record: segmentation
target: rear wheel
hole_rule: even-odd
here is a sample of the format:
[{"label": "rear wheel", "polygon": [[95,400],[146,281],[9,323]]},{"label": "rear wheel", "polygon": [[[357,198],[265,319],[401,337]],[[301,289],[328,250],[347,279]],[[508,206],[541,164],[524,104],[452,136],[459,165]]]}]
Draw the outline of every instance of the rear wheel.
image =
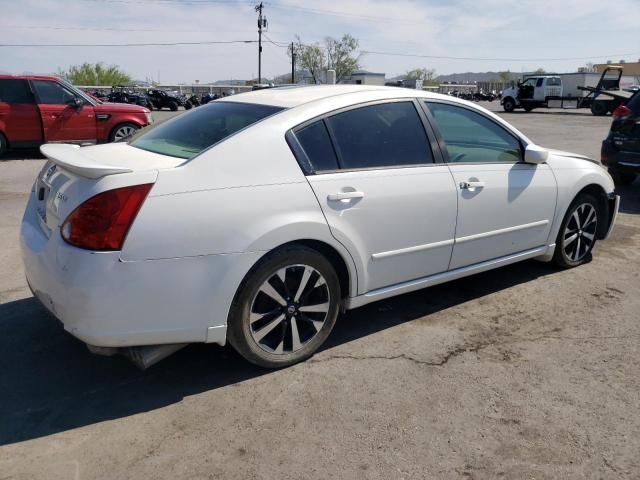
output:
[{"label": "rear wheel", "polygon": [[615,184],[620,186],[624,186],[632,184],[635,181],[636,175],[635,173],[623,172],[617,171],[609,168],[609,173],[613,179]]},{"label": "rear wheel", "polygon": [[110,142],[115,142],[122,141],[132,136],[140,128],[136,125],[131,123],[124,123],[116,126],[112,131],[110,137]]},{"label": "rear wheel", "polygon": [[516,104],[514,99],[510,97],[508,97],[504,99],[503,104],[504,111],[509,113],[514,111]]},{"label": "rear wheel", "polygon": [[230,310],[228,322],[228,341],[248,361],[265,368],[279,368],[289,366],[308,358],[322,345],[330,333],[337,318],[340,301],[339,279],[331,263],[317,251],[303,246],[290,246],[273,252],[267,256],[252,269],[240,286]]},{"label": "rear wheel", "polygon": [[7,152],[8,148],[8,144],[5,136],[1,133],[0,134],[0,157],[1,157]]},{"label": "rear wheel", "polygon": [[582,264],[589,260],[591,252],[596,242],[597,231],[599,218],[599,205],[597,199],[591,195],[584,193],[577,196],[567,211],[556,240],[556,247],[553,260],[559,266],[563,268],[571,268]]}]

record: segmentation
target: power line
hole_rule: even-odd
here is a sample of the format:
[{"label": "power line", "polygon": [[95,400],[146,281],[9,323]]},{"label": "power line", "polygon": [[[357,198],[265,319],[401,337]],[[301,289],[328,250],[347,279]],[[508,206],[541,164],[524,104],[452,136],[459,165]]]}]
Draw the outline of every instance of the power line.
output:
[{"label": "power line", "polygon": [[595,58],[606,58],[632,56],[640,55],[640,52],[632,53],[619,53],[603,55],[595,55],[580,57],[543,58],[530,58],[526,59],[518,58],[498,58],[476,57],[466,57],[444,56],[428,55],[404,53],[361,50],[361,54],[390,56],[435,59],[457,60],[476,61],[499,61],[522,62],[535,62],[558,61],[583,60],[591,60]]},{"label": "power line", "polygon": [[257,40],[231,40],[227,41],[209,41],[187,42],[174,42],[158,43],[154,42],[136,43],[108,43],[86,44],[0,44],[0,47],[129,47],[152,46],[170,46],[193,45],[204,45],[227,44],[246,44],[257,43]]},{"label": "power line", "polygon": [[[165,33],[169,32],[186,33],[212,33],[214,30],[198,30],[184,29],[180,30],[162,29],[143,29],[113,28],[105,27],[101,28],[87,27],[52,26],[34,25],[8,25],[0,24],[0,28],[9,29],[39,29],[69,31],[87,31],[96,32],[103,31],[126,32],[148,32]],[[216,29],[215,33],[246,33],[245,31],[237,30],[222,30]]]}]

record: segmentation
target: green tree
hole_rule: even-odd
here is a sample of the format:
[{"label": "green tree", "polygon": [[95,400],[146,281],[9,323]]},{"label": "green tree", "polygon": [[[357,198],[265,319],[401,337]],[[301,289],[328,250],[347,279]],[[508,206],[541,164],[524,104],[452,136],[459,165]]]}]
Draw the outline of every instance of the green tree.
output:
[{"label": "green tree", "polygon": [[510,71],[508,69],[507,71],[499,72],[499,76],[500,82],[504,83],[508,83],[512,81],[512,75]]},{"label": "green tree", "polygon": [[84,64],[72,66],[67,70],[59,69],[57,74],[76,85],[100,85],[109,86],[125,84],[131,81],[131,77],[115,65],[106,66],[102,63],[91,64],[89,63],[82,63]]},{"label": "green tree", "polygon": [[321,73],[328,69],[332,69],[336,71],[336,82],[340,82],[343,78],[347,77],[359,68],[359,56],[354,55],[360,43],[349,34],[345,34],[340,40],[330,37],[325,38],[324,45],[316,44],[303,44],[299,36],[297,36],[293,46],[293,53],[290,45],[287,54],[291,57],[295,51],[297,65],[302,68],[308,70],[316,84],[324,82]]},{"label": "green tree", "polygon": [[436,69],[419,68],[408,71],[406,74],[406,80],[422,80],[425,82],[429,82],[433,81],[436,73]]},{"label": "green tree", "polygon": [[536,74],[544,74],[546,73],[545,69],[544,69],[541,67],[540,67],[533,72]]}]

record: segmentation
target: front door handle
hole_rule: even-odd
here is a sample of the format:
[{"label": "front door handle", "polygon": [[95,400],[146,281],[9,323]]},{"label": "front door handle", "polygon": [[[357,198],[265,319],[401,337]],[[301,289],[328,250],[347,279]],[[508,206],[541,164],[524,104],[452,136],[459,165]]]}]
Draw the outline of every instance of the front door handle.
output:
[{"label": "front door handle", "polygon": [[327,198],[328,201],[336,201],[356,199],[363,198],[365,193],[357,191],[348,191],[346,192],[342,192],[328,195]]},{"label": "front door handle", "polygon": [[485,182],[481,181],[467,181],[465,182],[460,182],[460,188],[472,191],[476,189],[481,189],[485,187]]}]

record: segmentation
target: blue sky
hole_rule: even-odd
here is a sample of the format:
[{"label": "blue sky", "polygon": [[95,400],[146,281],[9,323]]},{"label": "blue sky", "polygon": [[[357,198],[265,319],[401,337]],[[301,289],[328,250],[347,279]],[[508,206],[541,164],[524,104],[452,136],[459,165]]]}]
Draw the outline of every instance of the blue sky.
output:
[{"label": "blue sky", "polygon": [[[572,71],[590,61],[597,63],[607,59],[637,61],[640,57],[640,0],[451,0],[411,0],[389,1],[367,0],[273,0],[264,2],[269,26],[266,36],[275,42],[289,42],[298,34],[306,44],[320,41],[326,36],[338,37],[347,32],[359,39],[361,50],[444,57],[467,57],[475,60],[407,57],[366,53],[360,58],[363,68],[393,76],[418,67],[433,68],[439,73],[498,70],[525,71],[542,67],[549,71]],[[0,0],[0,44],[31,43],[48,44],[133,43],[257,40],[255,2],[225,0]],[[135,78],[159,77],[162,83],[257,77],[257,45],[253,44],[124,47],[0,47],[0,70],[15,73],[29,72],[48,73],[86,61],[119,65]],[[290,64],[285,49],[265,42],[263,57],[263,75],[269,77],[290,71]]]}]

